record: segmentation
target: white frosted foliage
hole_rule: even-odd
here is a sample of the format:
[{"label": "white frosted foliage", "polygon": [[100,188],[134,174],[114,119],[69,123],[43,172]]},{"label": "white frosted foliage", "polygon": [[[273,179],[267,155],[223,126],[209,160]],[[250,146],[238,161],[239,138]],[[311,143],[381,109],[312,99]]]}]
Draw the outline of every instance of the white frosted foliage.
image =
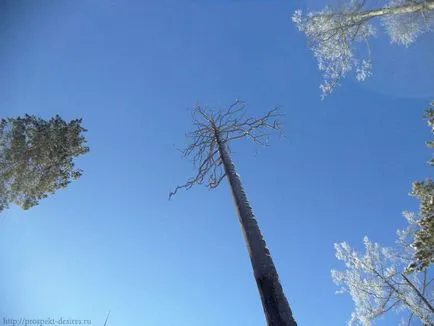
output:
[{"label": "white frosted foliage", "polygon": [[[343,262],[345,266],[344,271],[331,270],[333,280],[339,287],[338,293],[349,293],[354,303],[354,310],[347,325],[372,325],[375,319],[390,311],[394,311],[403,317],[421,323],[434,324],[434,315],[429,306],[423,302],[420,296],[404,278],[402,274],[406,272],[406,268],[411,261],[414,252],[410,244],[416,230],[415,226],[417,220],[413,214],[405,213],[409,226],[404,230],[399,230],[397,243],[395,247],[384,247],[377,243],[371,241],[366,235],[363,239],[364,252],[359,252],[353,249],[347,242],[335,243],[336,255],[337,259]],[[433,290],[429,277],[433,271],[428,270],[421,272],[415,272],[411,274],[405,274],[416,289],[432,304],[434,303]]]},{"label": "white frosted foliage", "polygon": [[318,63],[319,70],[323,73],[323,82],[320,86],[323,98],[331,93],[343,78],[352,70],[357,80],[363,81],[372,75],[371,51],[369,45],[369,39],[377,34],[371,22],[372,18],[381,17],[381,22],[392,43],[407,46],[413,42],[422,34],[433,29],[434,17],[434,0],[419,1],[401,0],[393,0],[382,8],[369,10],[364,7],[366,1],[353,0],[335,9],[327,7],[320,11],[303,14],[301,10],[295,10],[292,19],[298,29],[306,35],[310,47]]}]

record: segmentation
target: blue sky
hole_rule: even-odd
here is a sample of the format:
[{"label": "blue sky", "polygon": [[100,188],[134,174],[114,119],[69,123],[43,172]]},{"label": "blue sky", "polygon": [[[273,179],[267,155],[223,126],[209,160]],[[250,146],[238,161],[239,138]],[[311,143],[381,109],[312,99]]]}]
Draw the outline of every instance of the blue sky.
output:
[{"label": "blue sky", "polygon": [[[3,1],[0,11],[0,101],[2,118],[30,113],[46,118],[58,113],[65,119],[83,117],[91,152],[76,163],[85,170],[84,177],[27,212],[13,207],[0,216],[0,315],[7,318],[58,318],[91,319],[94,325],[102,325],[108,310],[112,310],[109,325],[189,326],[194,325],[265,325],[265,318],[227,183],[211,193],[201,186],[179,194],[169,203],[167,193],[194,173],[190,162],[181,158],[176,148],[187,144],[183,134],[191,128],[189,109],[197,103],[223,109],[239,98],[247,101],[249,113],[259,115],[278,104],[283,109],[286,139],[273,139],[272,147],[258,149],[246,142],[233,143],[233,158],[274,259],[287,296],[299,325],[345,325],[353,308],[348,295],[336,295],[329,269],[343,267],[334,257],[333,243],[345,240],[359,248],[364,234],[385,245],[393,244],[396,229],[406,226],[400,211],[417,209],[417,201],[408,196],[412,181],[429,177],[432,172],[426,164],[432,154],[424,145],[431,135],[422,116],[434,94],[433,34],[421,37],[417,43],[406,49],[393,46],[382,35],[373,41],[374,77],[362,84],[348,77],[329,99],[320,101],[320,72],[303,36],[292,23],[289,16],[296,8],[320,9],[322,5],[313,1]],[[377,325],[390,325],[390,318]]]}]

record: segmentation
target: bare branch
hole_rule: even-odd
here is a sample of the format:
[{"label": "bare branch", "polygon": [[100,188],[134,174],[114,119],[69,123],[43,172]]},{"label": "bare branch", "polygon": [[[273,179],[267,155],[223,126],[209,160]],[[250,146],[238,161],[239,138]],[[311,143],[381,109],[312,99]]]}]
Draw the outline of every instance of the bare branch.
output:
[{"label": "bare branch", "polygon": [[414,313],[412,312],[409,317],[407,325],[410,326],[411,325],[411,321],[414,315]]},{"label": "bare branch", "polygon": [[412,282],[406,277],[404,273],[401,274],[401,275],[404,279],[417,294],[423,302],[424,302],[431,312],[432,313],[434,313],[434,308],[430,303],[420,292]]},{"label": "bare branch", "polygon": [[[216,138],[216,134],[225,143],[236,139],[247,138],[260,145],[267,146],[267,141],[273,132],[277,132],[282,135],[282,129],[279,120],[282,114],[278,113],[278,108],[276,107],[269,111],[264,116],[257,118],[243,118],[246,112],[244,101],[237,100],[224,111],[214,112],[207,111],[201,106],[194,107],[192,111],[193,130],[185,135],[191,140],[189,145],[184,149],[180,151],[183,156],[191,158],[194,166],[197,170],[197,173],[182,185],[176,187],[174,191],[169,193],[169,199],[176,194],[179,189],[189,189],[195,184],[203,184],[205,179],[206,186],[210,189],[216,188],[226,176],[219,153]],[[230,151],[229,146],[226,150]]]}]

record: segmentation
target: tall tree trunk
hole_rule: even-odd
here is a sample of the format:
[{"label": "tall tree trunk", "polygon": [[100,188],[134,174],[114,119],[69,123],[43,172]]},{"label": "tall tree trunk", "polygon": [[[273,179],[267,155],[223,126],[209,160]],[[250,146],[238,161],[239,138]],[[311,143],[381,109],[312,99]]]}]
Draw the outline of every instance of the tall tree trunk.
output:
[{"label": "tall tree trunk", "polygon": [[270,254],[248,201],[239,177],[236,172],[235,167],[227,151],[226,146],[221,140],[218,129],[213,126],[218,147],[223,166],[230,185],[233,196],[238,213],[239,219],[249,253],[254,274],[261,298],[268,325],[271,326],[296,326],[297,324],[293,317],[291,309],[285,296],[274,264]]}]

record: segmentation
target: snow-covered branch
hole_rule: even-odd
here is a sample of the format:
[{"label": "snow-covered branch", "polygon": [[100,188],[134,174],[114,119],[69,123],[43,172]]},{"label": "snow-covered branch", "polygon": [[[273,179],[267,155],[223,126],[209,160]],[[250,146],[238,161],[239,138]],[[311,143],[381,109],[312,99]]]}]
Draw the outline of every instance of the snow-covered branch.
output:
[{"label": "snow-covered branch", "polygon": [[374,319],[383,315],[387,312],[392,310],[400,314],[412,314],[425,324],[434,324],[434,313],[431,308],[434,301],[430,280],[426,279],[428,273],[424,272],[405,275],[406,269],[411,260],[411,255],[406,255],[404,251],[410,249],[405,244],[414,234],[411,224],[406,230],[399,231],[398,245],[393,248],[384,247],[371,241],[366,236],[363,240],[365,252],[360,253],[353,249],[345,242],[335,244],[336,257],[345,263],[346,270],[342,271],[332,270],[332,277],[335,283],[340,286],[340,292],[346,292],[350,294],[355,305],[355,309],[348,324],[353,325],[371,325]]},{"label": "snow-covered branch", "polygon": [[320,85],[323,98],[331,93],[348,72],[354,71],[356,78],[361,82],[372,75],[372,66],[371,53],[368,40],[376,34],[376,30],[370,22],[374,17],[380,17],[382,24],[393,43],[401,44],[407,46],[413,42],[423,33],[431,30],[434,22],[434,0],[391,0],[385,7],[376,9],[367,9],[365,0],[352,0],[337,9],[327,7],[317,12],[310,12],[304,17],[301,10],[296,10],[292,18],[298,29],[306,35],[309,44],[318,62],[319,70],[323,72],[324,83]]}]

